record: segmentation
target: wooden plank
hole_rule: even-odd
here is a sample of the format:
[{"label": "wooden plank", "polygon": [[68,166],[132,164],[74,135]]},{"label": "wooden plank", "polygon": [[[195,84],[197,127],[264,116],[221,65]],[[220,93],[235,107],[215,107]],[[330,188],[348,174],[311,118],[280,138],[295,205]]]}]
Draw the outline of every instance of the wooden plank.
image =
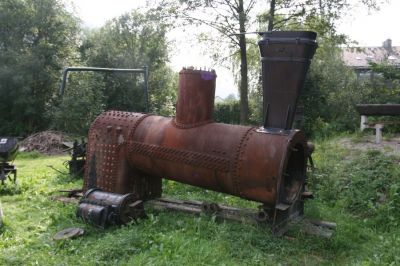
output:
[{"label": "wooden plank", "polygon": [[336,227],[336,223],[324,221],[320,221],[314,220],[304,219],[301,224],[301,230],[308,234],[317,236],[330,239],[333,235]]},{"label": "wooden plank", "polygon": [[361,115],[376,116],[382,116],[386,115],[393,116],[400,115],[400,104],[359,104],[355,106],[357,110]]}]

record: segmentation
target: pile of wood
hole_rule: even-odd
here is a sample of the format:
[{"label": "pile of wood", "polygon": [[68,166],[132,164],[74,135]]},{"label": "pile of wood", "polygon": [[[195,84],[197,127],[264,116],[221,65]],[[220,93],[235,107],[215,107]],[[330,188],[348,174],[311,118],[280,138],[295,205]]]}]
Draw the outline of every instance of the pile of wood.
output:
[{"label": "pile of wood", "polygon": [[44,131],[36,133],[26,138],[19,144],[21,151],[36,151],[45,154],[51,155],[64,153],[68,147],[65,145],[69,143],[67,137],[64,133],[57,131],[52,131]]}]

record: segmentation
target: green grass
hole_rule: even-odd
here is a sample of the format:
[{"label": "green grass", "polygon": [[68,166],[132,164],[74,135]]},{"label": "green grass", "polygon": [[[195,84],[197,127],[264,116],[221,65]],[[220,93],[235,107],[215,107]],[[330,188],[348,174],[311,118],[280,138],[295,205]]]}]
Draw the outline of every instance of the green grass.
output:
[{"label": "green grass", "polygon": [[[81,187],[82,181],[59,173],[48,167],[50,165],[65,172],[63,164],[67,157],[49,157],[36,154],[20,154],[16,161],[19,183],[15,188],[10,182],[0,188],[0,199],[4,213],[4,227],[0,229],[0,265],[7,265],[389,265],[400,264],[400,230],[397,222],[400,218],[399,191],[400,183],[399,158],[384,155],[375,151],[364,152],[341,148],[338,144],[338,138],[316,142],[314,159],[317,169],[310,177],[310,186],[317,196],[315,200],[307,202],[306,212],[308,216],[336,222],[338,226],[334,237],[328,240],[304,234],[301,230],[295,229],[290,231],[291,238],[279,238],[272,236],[268,228],[232,222],[219,222],[208,216],[195,216],[170,212],[148,210],[149,218],[123,226],[101,230],[85,224],[75,217],[75,205],[54,201],[50,198],[60,189]],[[245,207],[255,207],[257,204],[219,193],[203,190],[167,180],[164,184],[165,195],[179,198],[205,200]],[[57,242],[52,240],[53,234],[68,227],[81,227],[85,229],[85,236],[76,239]]]}]

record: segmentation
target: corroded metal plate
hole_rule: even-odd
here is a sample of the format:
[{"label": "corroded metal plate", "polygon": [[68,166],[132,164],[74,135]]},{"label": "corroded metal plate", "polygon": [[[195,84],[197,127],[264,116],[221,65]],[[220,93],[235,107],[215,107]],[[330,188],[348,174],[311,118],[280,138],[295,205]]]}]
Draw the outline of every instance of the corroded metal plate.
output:
[{"label": "corroded metal plate", "polygon": [[57,241],[62,240],[79,237],[80,236],[84,234],[84,230],[81,228],[68,228],[59,232],[54,235],[53,240]]}]

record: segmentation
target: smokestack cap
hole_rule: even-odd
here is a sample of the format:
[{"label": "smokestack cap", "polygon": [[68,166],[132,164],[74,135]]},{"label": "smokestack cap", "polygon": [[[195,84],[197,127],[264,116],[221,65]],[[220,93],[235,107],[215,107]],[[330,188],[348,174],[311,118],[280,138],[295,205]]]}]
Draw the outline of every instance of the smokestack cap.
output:
[{"label": "smokestack cap", "polygon": [[184,67],[179,73],[179,75],[186,75],[191,74],[198,75],[200,74],[203,79],[207,80],[216,79],[217,76],[215,71],[214,69],[206,70],[206,67],[204,70],[200,69],[197,69],[192,66],[190,67]]},{"label": "smokestack cap", "polygon": [[288,43],[293,42],[299,44],[297,43],[317,44],[315,40],[317,36],[318,35],[314,32],[310,31],[271,31],[267,32],[262,32],[258,33],[263,37],[257,44],[262,45],[270,42],[277,43]]}]

